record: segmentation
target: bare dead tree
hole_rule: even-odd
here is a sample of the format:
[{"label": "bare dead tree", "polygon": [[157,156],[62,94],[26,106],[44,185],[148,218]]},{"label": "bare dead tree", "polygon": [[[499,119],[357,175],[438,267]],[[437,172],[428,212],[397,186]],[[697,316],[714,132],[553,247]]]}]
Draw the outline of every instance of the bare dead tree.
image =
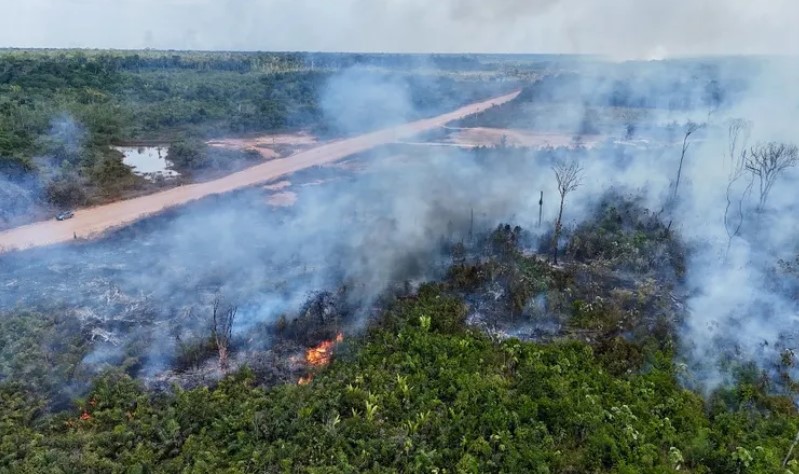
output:
[{"label": "bare dead tree", "polygon": [[[750,194],[754,181],[754,176],[746,171],[746,155],[745,150],[751,131],[751,123],[742,119],[733,119],[728,128],[728,144],[727,157],[729,169],[728,174],[728,182],[726,190],[726,205],[724,215],[724,223],[728,238],[728,243],[725,255],[725,260],[729,253],[733,239],[740,234],[744,220],[744,202]],[[747,176],[749,181],[744,181],[744,188],[736,193],[736,186],[742,179],[746,180]]]},{"label": "bare dead tree", "polygon": [[539,212],[538,227],[540,227],[542,222],[543,202],[543,191],[541,191],[540,194],[540,198],[538,203],[539,205]]},{"label": "bare dead tree", "polygon": [[553,171],[555,175],[560,196],[560,204],[558,216],[556,221],[552,244],[553,250],[553,263],[557,265],[558,253],[558,243],[562,228],[562,218],[565,200],[566,196],[581,185],[581,179],[582,169],[575,161],[568,163],[560,162],[553,166]]},{"label": "bare dead tree", "polygon": [[729,161],[730,171],[730,177],[738,170],[744,168],[745,163],[743,153],[746,147],[751,134],[752,123],[744,119],[738,118],[730,121],[728,128],[728,150],[727,157]]},{"label": "bare dead tree", "polygon": [[701,125],[691,121],[686,124],[684,135],[684,137],[678,171],[672,196],[672,201],[675,201],[677,196],[679,187],[684,160],[690,144],[688,140],[691,135],[701,128]]},{"label": "bare dead tree", "polygon": [[796,166],[799,162],[799,150],[796,145],[791,145],[783,143],[771,142],[763,144],[759,144],[750,148],[745,157],[745,169],[759,179],[759,187],[760,197],[757,211],[762,211],[765,207],[772,188],[781,174],[787,169]]},{"label": "bare dead tree", "polygon": [[218,354],[220,368],[223,373],[227,372],[229,366],[228,362],[230,346],[232,339],[232,329],[237,311],[237,306],[230,305],[223,309],[221,307],[221,298],[215,297],[213,304],[213,311],[212,315],[213,319],[212,333]]}]

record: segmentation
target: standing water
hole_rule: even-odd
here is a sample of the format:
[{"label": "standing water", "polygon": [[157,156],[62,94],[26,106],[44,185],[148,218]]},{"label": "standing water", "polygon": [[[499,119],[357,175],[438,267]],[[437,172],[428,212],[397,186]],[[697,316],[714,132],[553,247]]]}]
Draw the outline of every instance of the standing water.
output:
[{"label": "standing water", "polygon": [[114,148],[119,151],[124,155],[123,162],[126,165],[132,167],[135,174],[143,176],[148,179],[155,179],[156,177],[175,178],[180,174],[170,168],[172,164],[167,158],[168,146],[119,146]]}]

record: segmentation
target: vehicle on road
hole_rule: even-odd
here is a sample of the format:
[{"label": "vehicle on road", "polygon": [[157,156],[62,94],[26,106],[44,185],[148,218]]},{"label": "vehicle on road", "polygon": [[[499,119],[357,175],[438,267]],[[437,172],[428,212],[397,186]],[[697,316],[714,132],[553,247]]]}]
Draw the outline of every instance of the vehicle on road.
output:
[{"label": "vehicle on road", "polygon": [[61,221],[69,219],[75,216],[73,211],[63,211],[56,215],[56,220]]}]

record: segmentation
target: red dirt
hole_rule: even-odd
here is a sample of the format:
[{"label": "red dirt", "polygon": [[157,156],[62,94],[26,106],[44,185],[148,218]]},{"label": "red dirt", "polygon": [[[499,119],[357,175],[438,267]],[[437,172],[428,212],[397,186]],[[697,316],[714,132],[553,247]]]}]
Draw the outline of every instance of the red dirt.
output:
[{"label": "red dirt", "polygon": [[223,193],[263,183],[281,176],[314,166],[329,163],[380,145],[397,141],[479,112],[511,100],[518,95],[518,91],[510,94],[470,105],[440,116],[325,144],[296,154],[286,159],[269,161],[212,181],[181,186],[149,195],[76,211],[74,218],[62,222],[51,220],[30,224],[0,233],[0,251],[42,246],[71,241],[75,238],[93,238],[101,236],[107,230],[126,225],[174,206],[178,206],[210,195]]}]

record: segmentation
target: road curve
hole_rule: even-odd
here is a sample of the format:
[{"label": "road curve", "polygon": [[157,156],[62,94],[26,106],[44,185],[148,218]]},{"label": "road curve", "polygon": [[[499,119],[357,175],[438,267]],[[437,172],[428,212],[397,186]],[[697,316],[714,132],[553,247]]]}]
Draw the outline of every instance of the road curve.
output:
[{"label": "road curve", "polygon": [[318,165],[329,163],[383,144],[394,142],[443,125],[466,116],[478,113],[511,100],[518,95],[517,91],[510,94],[465,106],[450,113],[322,145],[285,158],[263,163],[212,181],[182,186],[148,195],[76,211],[72,219],[65,221],[47,220],[11,229],[0,233],[0,252],[50,245],[70,241],[76,238],[92,238],[100,236],[107,230],[126,225],[174,206],[178,206],[200,198],[266,182],[280,176]]}]

